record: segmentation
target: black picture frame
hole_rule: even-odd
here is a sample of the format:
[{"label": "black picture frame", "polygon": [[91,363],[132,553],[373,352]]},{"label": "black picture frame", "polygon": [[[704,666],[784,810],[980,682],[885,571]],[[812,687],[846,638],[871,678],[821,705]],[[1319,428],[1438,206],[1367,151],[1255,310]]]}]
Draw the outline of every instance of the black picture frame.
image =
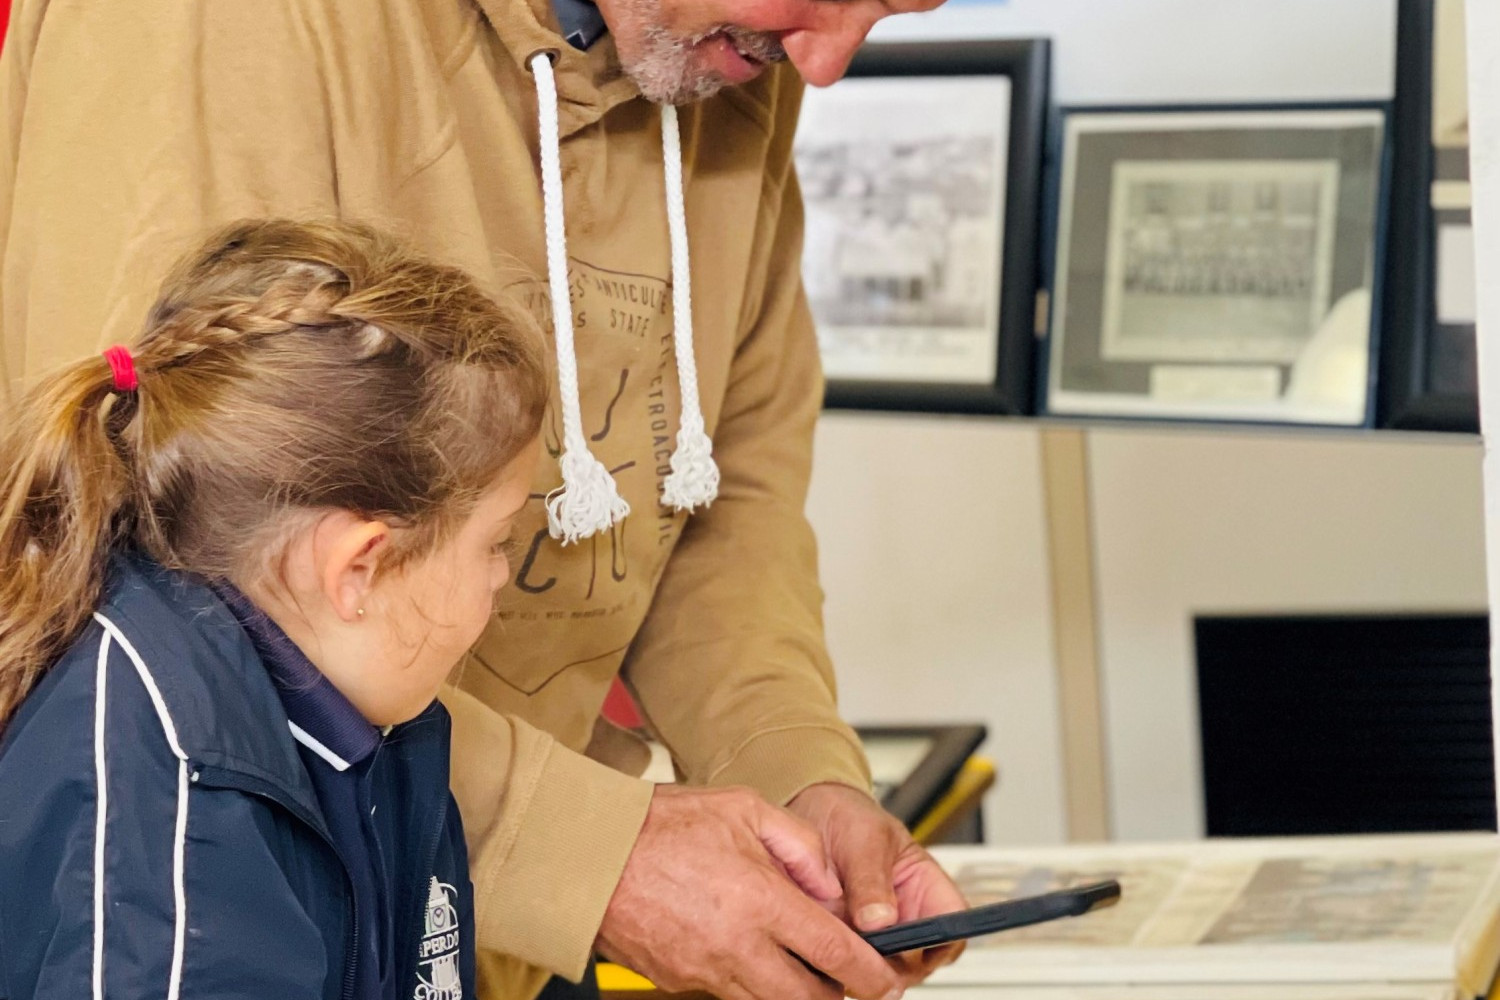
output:
[{"label": "black picture frame", "polygon": [[1467,180],[1467,156],[1448,149],[1440,153],[1433,143],[1434,70],[1436,58],[1436,14],[1439,0],[1399,0],[1397,12],[1397,77],[1393,116],[1394,157],[1388,268],[1385,308],[1388,319],[1379,359],[1377,425],[1386,428],[1477,433],[1479,428],[1475,323],[1440,323],[1437,301],[1439,228],[1468,224],[1468,209],[1436,209],[1433,198],[1434,180]]},{"label": "black picture frame", "polygon": [[924,725],[861,725],[853,727],[869,755],[878,760],[878,744],[883,741],[920,742],[924,751],[911,767],[900,774],[876,775],[877,793],[884,808],[910,829],[915,827],[942,797],[966,762],[988,735],[984,724],[961,724]]},{"label": "black picture frame", "polygon": [[[999,242],[998,304],[994,370],[987,382],[893,378],[854,378],[829,371],[824,406],[839,409],[985,414],[1026,414],[1034,412],[1033,388],[1036,296],[1040,285],[1038,244],[1051,48],[1046,39],[1007,39],[865,45],[856,56],[847,75],[853,81],[868,78],[1003,76],[1010,81],[1009,133],[1005,146],[1003,221]],[[809,192],[807,170],[802,170],[805,202]],[[804,251],[804,269],[808,267],[810,249]],[[872,120],[871,127],[878,130],[883,123]]]},{"label": "black picture frame", "polygon": [[[1050,416],[1211,423],[1368,427],[1374,417],[1377,352],[1382,328],[1388,193],[1391,179],[1390,103],[1378,101],[1144,105],[1084,105],[1059,108],[1053,128],[1046,232],[1046,332],[1038,363],[1038,411]],[[1137,293],[1129,285],[1135,242],[1116,243],[1116,215],[1136,225],[1135,192],[1121,200],[1122,166],[1133,188],[1163,183],[1172,209],[1195,188],[1209,189],[1223,171],[1234,199],[1246,198],[1263,182],[1288,186],[1278,198],[1293,198],[1299,185],[1313,184],[1318,249],[1308,248],[1303,277],[1323,284],[1322,293],[1302,294],[1295,304],[1330,322],[1350,291],[1360,291],[1362,311],[1348,310],[1337,319],[1360,318],[1337,331],[1357,339],[1362,377],[1345,381],[1347,398],[1328,405],[1298,401],[1300,350],[1297,331],[1324,329],[1287,322],[1282,339],[1261,344],[1258,324],[1234,291],[1216,291],[1224,309],[1237,308],[1247,331],[1238,340],[1227,338],[1222,356],[1210,355],[1224,328],[1195,312],[1213,303],[1194,303],[1176,329],[1144,310],[1124,313]],[[1126,355],[1125,337],[1150,332],[1162,346],[1131,346],[1140,356]],[[1283,255],[1241,256],[1225,260],[1282,261]],[[1218,336],[1209,340],[1193,336],[1192,322]],[[1157,376],[1171,376],[1167,391],[1157,385]],[[1286,357],[1256,356],[1267,348]],[[1258,275],[1233,271],[1235,280]],[[1328,126],[1320,136],[1318,122],[1326,117]]]}]

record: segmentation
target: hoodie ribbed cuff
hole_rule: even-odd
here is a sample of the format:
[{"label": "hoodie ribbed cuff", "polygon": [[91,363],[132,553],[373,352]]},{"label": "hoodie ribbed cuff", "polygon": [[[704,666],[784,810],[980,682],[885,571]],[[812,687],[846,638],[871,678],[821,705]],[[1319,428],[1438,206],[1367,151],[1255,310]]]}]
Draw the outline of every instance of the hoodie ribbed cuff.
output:
[{"label": "hoodie ribbed cuff", "polygon": [[519,823],[516,841],[506,856],[472,873],[476,893],[477,935],[481,948],[499,951],[577,981],[586,969],[605,911],[644,822],[654,787],[651,783],[619,773],[554,744]]},{"label": "hoodie ribbed cuff", "polygon": [[863,750],[848,729],[823,725],[805,725],[773,730],[756,735],[741,745],[730,759],[711,774],[707,783],[714,786],[743,785],[756,789],[770,801],[784,805],[800,792],[813,784],[829,782],[850,786],[868,794],[871,790],[871,780]]}]

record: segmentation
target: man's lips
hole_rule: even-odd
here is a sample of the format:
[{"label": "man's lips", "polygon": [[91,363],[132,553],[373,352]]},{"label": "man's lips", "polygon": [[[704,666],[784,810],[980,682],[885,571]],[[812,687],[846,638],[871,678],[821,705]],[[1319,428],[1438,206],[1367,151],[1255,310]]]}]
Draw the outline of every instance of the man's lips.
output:
[{"label": "man's lips", "polygon": [[706,54],[713,68],[723,79],[732,84],[741,84],[754,79],[768,64],[726,32],[720,31],[709,36],[700,43],[700,50]]}]

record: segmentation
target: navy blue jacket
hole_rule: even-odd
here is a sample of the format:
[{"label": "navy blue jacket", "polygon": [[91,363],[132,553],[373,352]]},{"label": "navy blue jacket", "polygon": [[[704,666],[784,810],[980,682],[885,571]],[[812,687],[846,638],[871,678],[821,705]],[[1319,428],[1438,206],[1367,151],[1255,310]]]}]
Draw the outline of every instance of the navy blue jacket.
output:
[{"label": "navy blue jacket", "polygon": [[[246,633],[212,590],[142,560],[116,559],[95,619],[23,704],[0,741],[0,998],[351,998],[359,935],[373,932],[373,914],[356,912],[351,885],[271,679]],[[447,771],[449,719],[437,704],[418,719],[397,728],[401,751],[385,769],[380,801],[399,804],[399,832],[430,865],[401,874],[403,889],[393,904],[397,994],[417,1000],[452,1000],[474,996],[472,894],[460,820],[447,785],[414,778]]]}]

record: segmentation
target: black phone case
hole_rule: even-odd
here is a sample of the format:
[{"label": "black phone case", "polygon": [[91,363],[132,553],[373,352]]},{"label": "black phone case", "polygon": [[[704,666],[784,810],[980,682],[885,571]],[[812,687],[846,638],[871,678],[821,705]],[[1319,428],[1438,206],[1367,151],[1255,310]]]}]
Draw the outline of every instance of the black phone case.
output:
[{"label": "black phone case", "polygon": [[1064,917],[1081,915],[1095,909],[1115,903],[1120,897],[1121,889],[1117,881],[1112,880],[1028,897],[1009,900],[861,934],[881,955],[887,956],[1005,930],[1028,926]]}]

